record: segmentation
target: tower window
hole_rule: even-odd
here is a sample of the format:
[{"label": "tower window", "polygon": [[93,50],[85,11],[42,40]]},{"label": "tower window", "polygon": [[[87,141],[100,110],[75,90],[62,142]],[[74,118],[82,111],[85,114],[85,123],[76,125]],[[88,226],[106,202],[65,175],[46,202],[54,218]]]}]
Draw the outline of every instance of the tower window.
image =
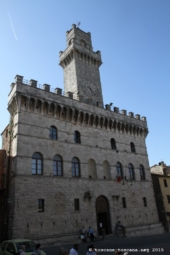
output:
[{"label": "tower window", "polygon": [[62,157],[59,155],[55,155],[53,158],[53,175],[58,176],[62,176],[63,174],[63,168],[62,170],[63,166]]},{"label": "tower window", "polygon": [[79,131],[75,131],[74,134],[74,142],[80,144],[81,142],[80,136],[80,132]]},{"label": "tower window", "polygon": [[42,175],[43,170],[43,166],[42,162],[43,164],[42,155],[40,153],[36,152],[32,155],[32,174],[35,175]]},{"label": "tower window", "polygon": [[116,143],[115,139],[112,138],[110,141],[111,145],[111,149],[116,150]]},{"label": "tower window", "polygon": [[135,151],[135,147],[134,143],[131,142],[130,144],[131,152],[133,153],[137,152]]},{"label": "tower window", "polygon": [[124,197],[122,197],[122,202],[123,208],[124,208],[128,207],[126,205],[126,198]]},{"label": "tower window", "polygon": [[129,172],[129,176],[130,180],[135,180],[135,177],[134,168],[132,164],[129,164],[128,166]]},{"label": "tower window", "polygon": [[167,182],[166,178],[165,180],[164,178],[164,187],[168,187]]},{"label": "tower window", "polygon": [[50,139],[55,140],[59,139],[58,138],[57,133],[57,128],[55,126],[51,126],[50,129],[50,136],[49,134],[50,138]]},{"label": "tower window", "polygon": [[123,178],[123,173],[122,166],[120,162],[118,162],[117,161],[116,166],[117,177],[121,177],[122,180]]},{"label": "tower window", "polygon": [[139,165],[140,177],[141,180],[145,180],[145,171],[143,165]]},{"label": "tower window", "polygon": [[79,199],[74,199],[74,207],[76,211],[79,211],[80,209],[79,203]]},{"label": "tower window", "polygon": [[143,197],[144,208],[145,207],[147,207],[147,202],[146,197]]},{"label": "tower window", "polygon": [[74,157],[72,160],[72,176],[75,177],[80,177],[80,163],[78,158]]},{"label": "tower window", "polygon": [[44,212],[44,199],[38,199],[38,212]]}]

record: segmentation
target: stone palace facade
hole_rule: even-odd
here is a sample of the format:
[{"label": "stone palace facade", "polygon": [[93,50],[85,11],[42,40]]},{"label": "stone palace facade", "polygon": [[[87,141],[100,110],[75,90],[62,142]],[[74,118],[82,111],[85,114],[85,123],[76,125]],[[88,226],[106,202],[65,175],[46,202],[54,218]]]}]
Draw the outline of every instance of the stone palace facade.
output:
[{"label": "stone palace facade", "polygon": [[[100,51],[94,52],[92,47],[91,34],[83,31],[73,25],[70,31],[66,32],[67,48],[60,55],[60,64],[64,71],[64,94],[60,88],[52,89],[47,83],[40,87],[36,80],[31,79],[28,83],[22,76],[16,75],[15,82],[11,84],[11,90],[9,94],[8,107],[12,121],[8,127],[10,136],[8,140],[10,150],[9,155],[11,159],[10,166],[8,203],[8,235],[12,238],[29,238],[43,242],[53,242],[77,237],[82,225],[87,229],[90,225],[99,235],[104,227],[106,234],[114,233],[116,221],[120,220],[127,229],[127,236],[160,233],[164,232],[162,226],[159,222],[155,201],[145,141],[148,131],[146,118],[131,112],[127,114],[126,110],[120,110],[116,107],[112,108],[112,104],[107,104],[104,108],[99,68],[102,63]],[[6,148],[5,131],[2,135],[3,148]]]}]

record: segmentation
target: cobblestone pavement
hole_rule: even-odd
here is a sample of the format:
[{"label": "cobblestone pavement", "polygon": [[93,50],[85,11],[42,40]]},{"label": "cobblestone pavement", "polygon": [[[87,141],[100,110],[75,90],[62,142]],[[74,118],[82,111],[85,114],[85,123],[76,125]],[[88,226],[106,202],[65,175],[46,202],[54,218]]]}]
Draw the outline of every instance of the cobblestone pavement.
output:
[{"label": "cobblestone pavement", "polygon": [[[129,251],[129,255],[139,255],[153,254],[170,255],[170,233],[164,233],[166,234],[150,236],[136,237],[116,237],[111,235],[107,236],[106,237],[104,241],[100,240],[96,241],[94,244],[95,246],[98,250],[98,255],[114,254],[114,251],[108,251],[104,249],[124,249],[122,250],[129,249],[133,249],[133,251]],[[59,247],[57,246],[52,246],[50,247],[44,247],[43,249],[47,254],[48,255],[58,255],[59,253]],[[79,255],[86,255],[87,247],[90,243],[80,243],[79,250]],[[70,250],[70,248],[73,246],[69,244],[70,245],[62,245],[66,248]]]}]

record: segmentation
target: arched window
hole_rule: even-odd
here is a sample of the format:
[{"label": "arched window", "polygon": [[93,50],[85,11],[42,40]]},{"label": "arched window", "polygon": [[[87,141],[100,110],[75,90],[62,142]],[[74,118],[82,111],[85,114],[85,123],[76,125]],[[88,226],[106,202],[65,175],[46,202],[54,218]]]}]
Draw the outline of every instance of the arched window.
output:
[{"label": "arched window", "polygon": [[63,174],[63,166],[62,157],[59,155],[55,155],[53,158],[53,175],[58,176],[62,176]]},{"label": "arched window", "polygon": [[129,176],[130,180],[135,180],[135,176],[133,164],[132,166],[131,162],[128,166],[129,172]]},{"label": "arched window", "polygon": [[59,139],[58,138],[57,132],[57,128],[55,126],[51,126],[50,129],[50,139],[55,140]]},{"label": "arched window", "polygon": [[80,145],[81,141],[80,136],[80,132],[79,131],[75,131],[74,134],[74,141],[75,143],[79,143]]},{"label": "arched window", "polygon": [[96,168],[96,164],[95,160],[91,159],[89,159],[88,164],[88,172],[89,178],[96,179],[97,177]]},{"label": "arched window", "polygon": [[135,146],[133,142],[130,143],[131,152],[134,153],[135,153]]},{"label": "arched window", "polygon": [[103,169],[104,179],[111,179],[110,168],[110,166],[109,162],[105,160],[103,163]]},{"label": "arched window", "polygon": [[111,143],[111,149],[116,150],[116,143],[115,139],[112,138],[110,141]]},{"label": "arched window", "polygon": [[42,162],[43,164],[43,159],[41,154],[37,152],[35,152],[32,156],[32,174],[35,175],[42,175],[43,171],[43,166]]},{"label": "arched window", "polygon": [[80,163],[78,158],[74,157],[72,160],[72,176],[75,177],[80,177]]},{"label": "arched window", "polygon": [[122,166],[120,162],[118,162],[117,161],[116,166],[117,177],[121,177],[122,180],[123,178],[123,173]]},{"label": "arched window", "polygon": [[143,165],[139,165],[140,177],[141,180],[145,180],[146,179],[145,175],[145,171]]}]

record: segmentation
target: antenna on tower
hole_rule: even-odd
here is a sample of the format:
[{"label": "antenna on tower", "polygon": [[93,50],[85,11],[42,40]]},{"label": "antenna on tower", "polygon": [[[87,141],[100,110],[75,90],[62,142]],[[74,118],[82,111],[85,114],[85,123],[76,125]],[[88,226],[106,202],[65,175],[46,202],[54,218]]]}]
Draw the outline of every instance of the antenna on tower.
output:
[{"label": "antenna on tower", "polygon": [[78,22],[77,23],[77,27],[79,27],[81,23],[80,21]]}]

